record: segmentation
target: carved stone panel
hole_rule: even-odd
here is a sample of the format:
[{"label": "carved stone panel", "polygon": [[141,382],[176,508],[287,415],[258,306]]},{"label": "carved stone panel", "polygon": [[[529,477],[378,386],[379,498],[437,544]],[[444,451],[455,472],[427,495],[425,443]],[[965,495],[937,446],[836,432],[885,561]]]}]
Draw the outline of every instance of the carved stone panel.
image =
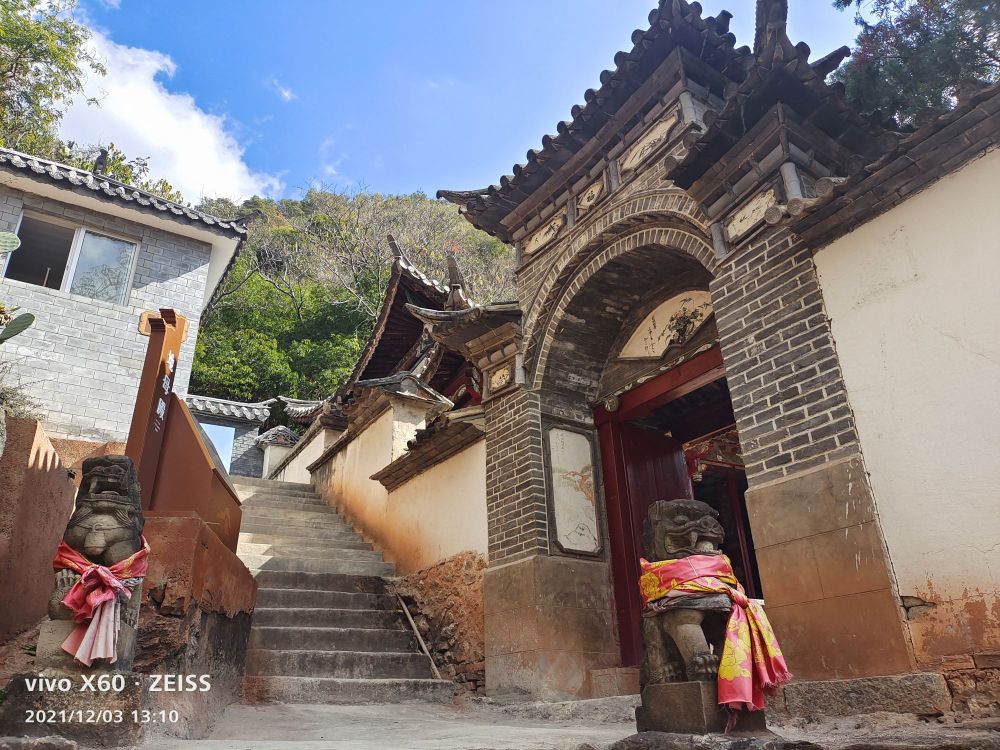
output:
[{"label": "carved stone panel", "polygon": [[731,216],[725,223],[726,232],[730,240],[737,240],[763,221],[766,210],[776,202],[775,191],[771,188],[757,195]]},{"label": "carved stone panel", "polygon": [[665,142],[674,126],[679,121],[675,113],[656,123],[637,140],[622,157],[619,163],[620,170],[623,175],[635,169],[652,153]]},{"label": "carved stone panel", "polygon": [[552,489],[552,504],[555,527],[555,540],[563,551],[593,554],[599,552],[601,548],[593,459],[593,447],[590,437],[582,432],[552,426],[548,432],[550,484]]},{"label": "carved stone panel", "polygon": [[566,223],[566,214],[560,214],[551,218],[547,223],[537,230],[526,239],[523,244],[523,254],[528,255],[533,254],[545,246],[558,235]]},{"label": "carved stone panel", "polygon": [[579,195],[576,206],[578,215],[582,215],[598,202],[604,194],[605,190],[605,185],[603,177],[590,185]]}]

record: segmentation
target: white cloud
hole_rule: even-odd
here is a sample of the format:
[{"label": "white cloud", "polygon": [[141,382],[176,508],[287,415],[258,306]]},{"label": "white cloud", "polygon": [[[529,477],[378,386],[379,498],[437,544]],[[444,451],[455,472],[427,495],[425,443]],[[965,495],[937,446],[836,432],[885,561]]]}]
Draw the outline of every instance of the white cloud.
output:
[{"label": "white cloud", "polygon": [[[107,76],[90,75],[86,84],[84,96],[79,96],[66,113],[60,129],[63,138],[82,144],[113,142],[128,155],[149,157],[152,177],[163,177],[180,190],[188,201],[195,203],[202,197],[227,197],[241,199],[254,194],[279,195],[285,188],[278,176],[254,171],[244,162],[244,150],[233,134],[225,117],[205,112],[188,93],[170,93],[155,77],[160,74],[171,77],[178,67],[169,56],[157,51],[116,44],[100,32],[94,31],[90,42],[107,68]],[[87,105],[86,98],[99,98],[100,106]]]},{"label": "white cloud", "polygon": [[99,0],[101,5],[108,9],[116,10],[120,9],[121,4],[121,0]]},{"label": "white cloud", "polygon": [[267,87],[273,91],[285,102],[290,102],[298,97],[289,87],[283,85],[275,76],[271,75],[264,82]]},{"label": "white cloud", "polygon": [[455,80],[451,78],[445,79],[427,79],[423,82],[426,88],[433,91],[445,88],[453,88],[458,84]]},{"label": "white cloud", "polygon": [[346,184],[352,184],[354,180],[340,173],[340,166],[344,161],[349,159],[349,155],[344,152],[336,153],[337,138],[331,135],[325,139],[319,144],[318,151],[319,158],[323,174],[327,179],[337,178],[338,182]]}]

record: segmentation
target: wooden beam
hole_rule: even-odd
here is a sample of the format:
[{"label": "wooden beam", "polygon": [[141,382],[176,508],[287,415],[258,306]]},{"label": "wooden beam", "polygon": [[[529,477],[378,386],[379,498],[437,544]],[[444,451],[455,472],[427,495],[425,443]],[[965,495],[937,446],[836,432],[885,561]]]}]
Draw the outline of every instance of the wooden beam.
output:
[{"label": "wooden beam", "polygon": [[606,423],[626,421],[649,414],[657,407],[688,394],[701,387],[724,377],[725,371],[720,347],[715,346],[709,350],[656,377],[637,386],[620,397],[619,408],[613,412],[609,411],[602,405],[595,408],[594,413],[595,423],[599,426]]}]

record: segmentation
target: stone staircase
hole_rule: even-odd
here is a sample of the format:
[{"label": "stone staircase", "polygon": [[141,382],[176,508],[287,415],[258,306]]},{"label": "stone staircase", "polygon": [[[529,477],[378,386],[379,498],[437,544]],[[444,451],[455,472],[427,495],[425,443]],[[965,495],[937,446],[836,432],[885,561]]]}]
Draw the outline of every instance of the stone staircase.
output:
[{"label": "stone staircase", "polygon": [[429,661],[420,649],[395,597],[390,593],[384,576],[392,576],[395,570],[307,485],[236,477],[232,480],[244,504],[238,554],[255,576],[259,586],[244,679],[244,696],[250,702],[353,704],[415,701],[450,701],[455,694],[452,682],[433,679]]}]

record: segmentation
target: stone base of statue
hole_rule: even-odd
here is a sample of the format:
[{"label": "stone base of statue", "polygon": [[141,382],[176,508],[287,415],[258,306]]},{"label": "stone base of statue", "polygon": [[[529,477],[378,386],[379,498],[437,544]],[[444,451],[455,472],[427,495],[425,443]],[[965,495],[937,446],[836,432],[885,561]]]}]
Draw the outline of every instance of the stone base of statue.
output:
[{"label": "stone base of statue", "polygon": [[73,630],[75,623],[71,620],[47,620],[41,624],[36,649],[35,666],[40,669],[50,668],[83,674],[93,672],[127,672],[131,670],[135,655],[138,618],[142,593],[140,584],[132,588],[132,598],[121,610],[122,614],[119,626],[117,646],[117,659],[114,664],[107,664],[105,659],[89,668],[75,661],[73,657],[61,647],[63,643]]},{"label": "stone base of statue", "polygon": [[[689,734],[723,733],[728,721],[728,712],[718,704],[717,686],[715,682],[703,682],[689,681],[647,685],[641,691],[641,706],[636,708],[637,732],[659,732]],[[737,725],[733,731],[743,733],[766,733],[766,728],[764,711],[741,712]]]},{"label": "stone base of statue", "polygon": [[[4,699],[0,704],[0,737],[43,737],[55,735],[77,742],[86,747],[136,747],[143,740],[146,717],[143,712],[147,702],[147,676],[139,673],[90,670],[86,676],[95,680],[92,688],[87,688],[84,676],[77,670],[44,669],[39,672],[15,675],[6,686]],[[114,676],[115,683],[96,682],[100,675]]]}]

